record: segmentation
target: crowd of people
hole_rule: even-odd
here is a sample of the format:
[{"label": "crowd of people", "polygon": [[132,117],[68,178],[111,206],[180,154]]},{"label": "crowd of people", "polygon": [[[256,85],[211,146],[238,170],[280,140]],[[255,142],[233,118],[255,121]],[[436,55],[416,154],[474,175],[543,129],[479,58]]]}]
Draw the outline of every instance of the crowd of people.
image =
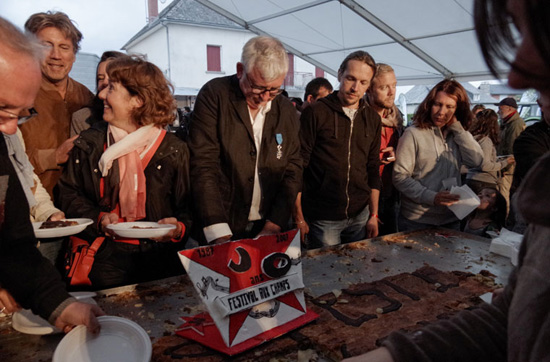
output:
[{"label": "crowd of people", "polygon": [[[548,282],[544,277],[545,238],[549,228],[545,202],[548,197],[543,185],[550,147],[549,121],[544,115],[550,103],[547,88],[550,30],[529,18],[550,12],[544,1],[508,1],[508,8],[495,0],[477,0],[475,17],[481,46],[490,68],[496,71],[495,59],[506,59],[499,46],[513,44],[507,20],[511,13],[523,38],[509,76],[512,87],[539,89],[544,121],[526,130],[513,98],[502,99],[496,111],[471,106],[466,91],[457,81],[446,79],[434,86],[418,108],[409,127],[403,127],[403,116],[395,105],[396,73],[388,64],[377,63],[366,51],[352,52],[340,63],[337,91],[325,78],[315,78],[306,88],[305,102],[298,109],[280,93],[289,66],[286,50],[278,39],[262,36],[251,38],[244,46],[234,75],[213,79],[200,89],[193,111],[187,114],[185,137],[166,131],[177,111],[172,87],[158,67],[142,58],[111,51],[104,53],[97,67],[96,96],[69,76],[82,35],[64,12],[34,13],[25,24],[27,36],[0,17],[0,74],[4,83],[0,93],[0,194],[3,210],[0,221],[0,309],[9,313],[26,306],[66,331],[81,323],[97,332],[96,316],[104,314],[98,307],[79,303],[69,296],[57,268],[72,239],[36,240],[30,222],[71,218],[91,218],[94,223],[76,237],[88,243],[102,241],[89,276],[94,289],[150,280],[183,273],[177,254],[191,238],[204,245],[277,233],[293,228],[300,229],[304,248],[336,245],[395,232],[438,226],[482,235],[509,224],[526,233],[518,266],[504,292],[493,304],[413,334],[393,333],[382,348],[365,357],[376,361],[450,359],[450,343],[464,345],[464,352],[453,357],[510,355],[510,360],[543,360],[546,353],[544,325],[535,322],[547,308]],[[174,225],[171,233],[156,239],[120,238],[108,225],[137,220]],[[463,223],[447,208],[460,200],[450,189],[465,182],[480,196],[481,204]],[[470,336],[480,337],[484,331],[494,336],[483,353]],[[508,321],[523,324],[528,333],[520,335],[505,328]],[[533,303],[530,314],[523,316],[518,302]],[[506,335],[523,343],[506,348]],[[503,21],[494,26],[483,22],[490,17]]]}]

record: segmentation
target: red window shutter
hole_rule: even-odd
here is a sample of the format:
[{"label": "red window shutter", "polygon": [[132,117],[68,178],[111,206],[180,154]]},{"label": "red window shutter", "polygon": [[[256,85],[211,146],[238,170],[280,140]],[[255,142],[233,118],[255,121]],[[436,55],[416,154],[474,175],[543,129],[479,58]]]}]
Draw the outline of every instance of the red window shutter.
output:
[{"label": "red window shutter", "polygon": [[221,70],[221,56],[220,52],[221,48],[220,46],[207,45],[207,71],[215,71],[220,72]]},{"label": "red window shutter", "polygon": [[294,55],[290,53],[288,53],[289,66],[287,75],[285,79],[285,86],[294,86]]},{"label": "red window shutter", "polygon": [[323,69],[318,67],[315,67],[315,76],[316,78],[321,77],[325,77],[325,73]]}]

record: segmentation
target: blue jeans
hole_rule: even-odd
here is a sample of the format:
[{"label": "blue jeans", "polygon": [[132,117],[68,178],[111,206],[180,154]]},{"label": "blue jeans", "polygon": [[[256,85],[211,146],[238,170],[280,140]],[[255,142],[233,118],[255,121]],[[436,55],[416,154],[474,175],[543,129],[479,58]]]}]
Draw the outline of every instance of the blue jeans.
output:
[{"label": "blue jeans", "polygon": [[362,240],[366,238],[366,225],[370,214],[368,205],[364,210],[355,217],[342,220],[333,221],[331,220],[312,220],[308,221],[310,230],[308,236],[308,249],[316,248],[324,246],[330,246]]}]

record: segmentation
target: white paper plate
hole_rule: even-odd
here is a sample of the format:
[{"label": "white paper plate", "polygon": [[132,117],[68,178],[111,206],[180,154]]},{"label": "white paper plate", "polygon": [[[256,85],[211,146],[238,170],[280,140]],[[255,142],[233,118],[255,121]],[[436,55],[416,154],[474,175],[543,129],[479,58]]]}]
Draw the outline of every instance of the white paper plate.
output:
[{"label": "white paper plate", "polygon": [[64,227],[44,229],[39,229],[43,222],[37,222],[33,223],[33,227],[36,238],[52,238],[63,237],[77,234],[84,230],[87,226],[93,223],[93,219],[83,218],[75,218],[73,219],[65,219],[68,221],[77,221],[78,225]]},{"label": "white paper plate", "polygon": [[97,318],[101,326],[101,332],[97,335],[93,335],[83,326],[76,327],[63,338],[55,350],[53,357],[53,362],[103,362],[107,361],[128,362],[146,362],[150,361],[152,350],[151,340],[143,328],[134,322],[123,318],[112,316],[102,316]]},{"label": "white paper plate", "polygon": [[123,223],[111,224],[107,225],[108,230],[109,229],[119,237],[130,238],[156,238],[164,236],[172,230],[176,228],[176,226],[172,224],[159,224],[155,222],[127,222]]},{"label": "white paper plate", "polygon": [[[12,327],[16,330],[22,333],[36,335],[43,335],[55,333],[60,333],[61,331],[39,316],[34,314],[29,310],[25,309],[18,312],[15,312],[12,317]],[[92,298],[96,296],[96,292],[71,292],[70,294],[75,298],[80,301],[91,304],[98,304]]]}]

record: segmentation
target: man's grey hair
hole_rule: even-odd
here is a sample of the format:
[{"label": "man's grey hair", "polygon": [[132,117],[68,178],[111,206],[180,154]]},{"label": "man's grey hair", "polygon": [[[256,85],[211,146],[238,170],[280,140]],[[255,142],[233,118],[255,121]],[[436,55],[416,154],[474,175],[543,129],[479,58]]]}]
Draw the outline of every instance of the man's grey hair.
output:
[{"label": "man's grey hair", "polygon": [[287,53],[283,45],[278,39],[264,36],[259,36],[251,39],[244,45],[241,58],[241,62],[244,66],[244,72],[249,73],[254,68],[259,72],[265,81],[271,81],[285,75],[288,71],[288,66],[289,62]]},{"label": "man's grey hair", "polygon": [[0,54],[6,51],[10,51],[28,56],[35,59],[36,61],[41,62],[44,56],[44,48],[33,35],[27,35],[22,32],[15,26],[4,18],[0,17]]}]

